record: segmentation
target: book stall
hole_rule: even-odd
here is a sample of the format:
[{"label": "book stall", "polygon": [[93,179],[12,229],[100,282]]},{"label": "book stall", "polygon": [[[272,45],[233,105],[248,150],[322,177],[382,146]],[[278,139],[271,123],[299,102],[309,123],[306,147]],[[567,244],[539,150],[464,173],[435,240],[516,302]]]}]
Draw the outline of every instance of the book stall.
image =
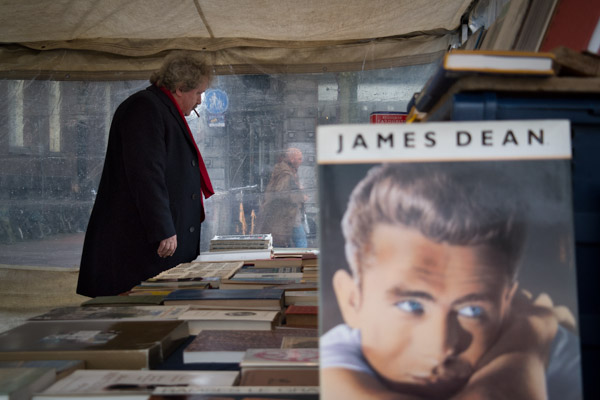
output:
[{"label": "book stall", "polygon": [[[0,334],[0,369],[18,390],[33,399],[94,398],[166,399],[177,396],[208,396],[212,399],[258,395],[262,398],[319,399],[317,309],[318,251],[314,249],[285,249],[280,253],[272,245],[272,235],[217,236],[209,253],[218,253],[228,260],[213,261],[197,260],[167,270],[116,296],[101,296],[85,301],[79,306],[61,307],[30,318],[25,323]],[[297,306],[294,316],[306,315],[311,322],[295,322],[286,310]],[[254,259],[256,247],[268,250],[269,257],[260,256]],[[234,287],[222,288],[222,282],[235,282]],[[0,382],[3,388],[10,383]]]},{"label": "book stall", "polygon": [[452,399],[569,400],[600,399],[600,176],[600,3],[586,0],[391,0],[282,1],[259,5],[235,0],[131,3],[108,0],[81,2],[58,0],[37,8],[26,2],[5,2],[0,18],[0,260],[0,400],[279,400]]}]

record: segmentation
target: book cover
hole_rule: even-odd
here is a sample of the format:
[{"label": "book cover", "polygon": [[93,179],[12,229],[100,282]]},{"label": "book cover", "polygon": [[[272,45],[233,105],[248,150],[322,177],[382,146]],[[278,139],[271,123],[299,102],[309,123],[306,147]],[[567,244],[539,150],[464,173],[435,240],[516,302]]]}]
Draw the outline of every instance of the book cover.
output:
[{"label": "book cover", "polygon": [[238,383],[239,377],[239,371],[185,371],[163,370],[116,370],[79,370],[67,377],[58,381],[34,397],[34,399],[58,399],[66,397],[76,397],[105,396],[109,397],[120,395],[150,394],[159,387],[178,388],[184,388],[192,386],[232,386]]},{"label": "book cover", "polygon": [[257,268],[270,268],[287,267],[302,266],[302,259],[296,258],[297,257],[289,258],[284,258],[280,257],[280,258],[264,260],[250,260],[244,262],[244,266],[250,265]]},{"label": "book cover", "polygon": [[250,279],[236,279],[238,280],[230,279],[221,281],[220,285],[220,289],[231,290],[265,289],[263,290],[272,289],[280,289],[284,286],[295,285],[302,285],[304,284],[297,279],[254,279],[248,278]]},{"label": "book cover", "polygon": [[151,368],[161,363],[178,346],[190,336],[186,321],[138,321],[86,320],[82,321],[29,321],[10,330],[0,333],[0,361],[73,359],[84,360],[88,369],[132,369]]},{"label": "book cover", "polygon": [[274,254],[274,258],[294,258],[294,257],[303,259],[306,258],[317,258],[319,253],[319,249],[313,248],[291,248],[277,247],[273,250]]},{"label": "book cover", "polygon": [[318,368],[319,362],[319,355],[318,348],[277,348],[279,349],[267,348],[264,349],[256,348],[247,349],[239,366],[243,369],[245,368],[292,368],[296,369],[305,368]]},{"label": "book cover", "polygon": [[241,370],[240,386],[319,386],[319,372],[318,368],[286,368],[276,367],[274,368],[249,368]]},{"label": "book cover", "polygon": [[306,327],[311,327],[318,328],[318,309],[319,309],[317,305],[291,305],[286,308],[285,313],[285,326]]},{"label": "book cover", "polygon": [[155,296],[163,296],[163,297],[167,295],[177,289],[171,288],[173,289],[156,288],[154,289],[144,289],[140,290],[136,289],[132,289],[128,291],[122,293],[122,295],[127,296],[146,296],[150,295]]},{"label": "book cover", "polygon": [[283,348],[281,349],[248,349],[240,363],[241,373],[240,386],[318,386],[319,382],[318,357],[318,348]]},{"label": "book cover", "polygon": [[313,258],[315,259],[303,259],[302,261],[302,265],[304,270],[314,269],[318,269],[318,258]]},{"label": "book cover", "polygon": [[125,321],[144,320],[148,321],[159,320],[177,320],[184,312],[188,310],[189,306],[183,305],[181,306],[121,306],[117,307],[105,306],[95,306],[81,307],[71,306],[55,308],[46,313],[29,318],[29,321],[74,320],[116,320]]},{"label": "book cover", "polygon": [[54,369],[50,368],[28,367],[20,367],[18,368],[0,368],[0,398],[10,400],[23,400],[30,399],[33,394],[46,388],[56,381],[56,373]]},{"label": "book cover", "polygon": [[244,265],[244,267],[238,271],[237,271],[235,275],[249,274],[272,273],[301,273],[303,269],[301,265],[295,266],[266,267],[256,267],[253,265]]},{"label": "book cover", "polygon": [[215,262],[236,261],[259,260],[267,260],[273,258],[273,248],[267,249],[255,249],[233,250],[215,251],[203,252],[196,258],[195,262]]},{"label": "book cover", "polygon": [[274,310],[280,310],[283,306],[283,298],[284,294],[283,290],[244,289],[242,290],[222,289],[216,289],[204,290],[182,289],[171,292],[164,300],[164,305],[186,304],[212,306],[225,307],[229,308],[234,307],[244,308],[259,307],[269,307]]},{"label": "book cover", "polygon": [[295,281],[300,282],[303,276],[302,272],[244,272],[242,273],[238,272],[229,280],[284,280]]},{"label": "book cover", "polygon": [[318,386],[308,387],[310,386],[241,386],[221,387],[207,386],[194,386],[196,387],[180,388],[160,387],[155,390],[149,400],[164,400],[176,398],[182,400],[259,400],[266,399],[289,400],[319,400],[319,395],[320,391]]},{"label": "book cover", "polygon": [[149,294],[133,296],[124,295],[104,296],[98,296],[85,301],[81,303],[81,306],[87,307],[88,306],[124,306],[147,305],[161,305],[165,296],[164,294],[157,295]]},{"label": "book cover", "polygon": [[246,250],[250,251],[272,249],[272,245],[268,243],[210,243],[209,248],[209,252],[224,251],[242,251]]},{"label": "book cover", "polygon": [[312,282],[317,283],[318,281],[318,271],[307,271],[303,273],[302,282]]},{"label": "book cover", "polygon": [[237,261],[232,262],[200,262],[182,263],[172,268],[162,272],[154,277],[147,280],[147,282],[175,281],[198,280],[209,278],[213,278],[226,279],[230,277],[239,269],[244,265],[243,262]]},{"label": "book cover", "polygon": [[218,250],[237,249],[271,249],[273,245],[273,239],[271,234],[254,234],[252,235],[217,235],[210,240],[209,249],[212,251]]},{"label": "book cover", "polygon": [[137,285],[132,288],[131,291],[156,290],[162,290],[182,288],[207,289],[211,288],[211,280],[204,278],[200,278],[196,279],[182,280],[174,279],[166,279],[151,281],[144,281]]},{"label": "book cover", "polygon": [[467,397],[479,390],[483,398],[499,396],[507,390],[526,394],[525,398],[580,399],[582,394],[572,210],[570,122],[566,120],[526,120],[424,123],[386,126],[385,131],[376,125],[319,126],[317,140],[321,221],[320,290],[320,354],[322,398],[326,400],[351,396],[331,368],[348,368],[348,377],[355,376],[352,395],[360,397],[362,377],[351,371],[366,368],[378,377],[377,390],[392,396],[396,393],[436,398]]},{"label": "book cover", "polygon": [[222,330],[271,330],[279,321],[280,311],[245,310],[241,309],[235,310],[201,310],[193,309],[185,312],[178,319],[188,321],[190,335],[197,335],[200,331],[205,329]]},{"label": "book cover", "polygon": [[461,77],[472,75],[490,76],[491,75],[533,77],[543,78],[555,75],[554,64],[554,54],[546,53],[515,51],[508,51],[460,50],[448,51],[442,59],[439,66],[425,84],[423,88],[414,98],[414,107],[420,112],[428,112],[453,83]]},{"label": "book cover", "polygon": [[280,285],[275,288],[283,290],[287,293],[294,291],[318,291],[318,284],[315,282],[303,282],[299,283],[295,283],[287,284]]},{"label": "book cover", "polygon": [[211,288],[211,285],[204,281],[204,285],[180,286],[171,287],[165,286],[145,286],[139,285],[124,293],[128,296],[136,296],[159,295],[165,297],[172,292],[179,289],[189,289],[202,290]]},{"label": "book cover", "polygon": [[284,301],[286,306],[293,305],[299,305],[318,306],[319,297],[317,290],[285,290]]},{"label": "book cover", "polygon": [[225,242],[236,242],[253,243],[272,242],[272,235],[269,233],[265,233],[263,234],[236,235],[235,234],[231,235],[215,235],[211,240],[212,243]]},{"label": "book cover", "polygon": [[209,330],[201,331],[188,345],[183,352],[183,359],[184,363],[239,363],[242,359],[246,350],[252,348],[281,348],[282,341],[284,337],[317,337],[318,333],[317,329],[276,329],[268,331],[224,330]]},{"label": "book cover", "polygon": [[281,348],[314,348],[319,349],[319,337],[302,337],[292,336],[290,337],[284,337],[282,340]]},{"label": "book cover", "polygon": [[85,364],[83,360],[17,360],[13,361],[0,361],[0,368],[48,368],[53,369],[56,373],[56,379],[61,379],[76,370],[85,368]]}]

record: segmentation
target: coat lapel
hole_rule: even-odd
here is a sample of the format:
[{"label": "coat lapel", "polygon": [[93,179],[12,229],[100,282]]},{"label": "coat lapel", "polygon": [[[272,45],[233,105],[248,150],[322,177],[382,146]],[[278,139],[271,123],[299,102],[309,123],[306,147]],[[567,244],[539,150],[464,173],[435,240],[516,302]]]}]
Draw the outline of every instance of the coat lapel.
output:
[{"label": "coat lapel", "polygon": [[195,150],[196,147],[192,140],[193,140],[188,133],[186,122],[182,118],[176,106],[171,99],[158,88],[154,85],[147,88],[159,98],[161,102],[165,104],[169,110],[171,114],[177,122],[181,129],[180,130],[181,134],[183,135],[190,146]]}]

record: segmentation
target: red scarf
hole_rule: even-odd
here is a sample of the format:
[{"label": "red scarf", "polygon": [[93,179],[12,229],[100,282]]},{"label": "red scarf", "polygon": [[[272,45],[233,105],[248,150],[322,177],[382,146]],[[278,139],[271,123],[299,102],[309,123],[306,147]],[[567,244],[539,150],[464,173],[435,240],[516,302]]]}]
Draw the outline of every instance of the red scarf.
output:
[{"label": "red scarf", "polygon": [[[201,189],[204,196],[207,199],[214,194],[214,190],[211,182],[204,162],[188,124],[186,119],[179,105],[175,99],[173,95],[169,90],[162,86],[161,85],[160,90],[166,94],[176,107],[183,121],[188,133],[191,140],[194,145],[198,158],[198,164],[201,176]],[[201,199],[202,202],[202,196]]]}]

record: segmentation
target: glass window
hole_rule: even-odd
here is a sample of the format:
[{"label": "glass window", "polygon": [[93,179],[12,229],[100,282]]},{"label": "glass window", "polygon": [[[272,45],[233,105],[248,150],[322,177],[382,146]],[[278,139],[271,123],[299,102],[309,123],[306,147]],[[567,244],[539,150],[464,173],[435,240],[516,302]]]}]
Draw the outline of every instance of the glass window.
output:
[{"label": "glass window", "polygon": [[[273,232],[288,236],[284,245],[317,247],[318,216],[315,135],[318,124],[367,123],[373,111],[406,111],[407,104],[414,92],[418,91],[433,72],[435,64],[357,72],[289,75],[239,75],[217,76],[198,110],[199,115],[192,114],[188,121],[217,192],[206,202],[207,218],[202,227],[201,251],[207,251],[210,237],[220,234]],[[56,263],[66,267],[78,266],[84,234],[101,175],[111,119],[116,107],[131,94],[148,86],[148,81],[115,81],[101,82],[21,80],[1,80],[0,89],[5,95],[0,100],[0,246],[11,251],[0,251],[0,264],[45,265],[44,254],[62,255]],[[293,152],[302,153],[301,161],[296,160],[298,177],[292,182],[276,183],[281,168],[296,167],[289,160]],[[291,214],[285,211],[291,201],[300,204],[304,214]],[[300,227],[302,231],[293,232],[293,226]]]}]

